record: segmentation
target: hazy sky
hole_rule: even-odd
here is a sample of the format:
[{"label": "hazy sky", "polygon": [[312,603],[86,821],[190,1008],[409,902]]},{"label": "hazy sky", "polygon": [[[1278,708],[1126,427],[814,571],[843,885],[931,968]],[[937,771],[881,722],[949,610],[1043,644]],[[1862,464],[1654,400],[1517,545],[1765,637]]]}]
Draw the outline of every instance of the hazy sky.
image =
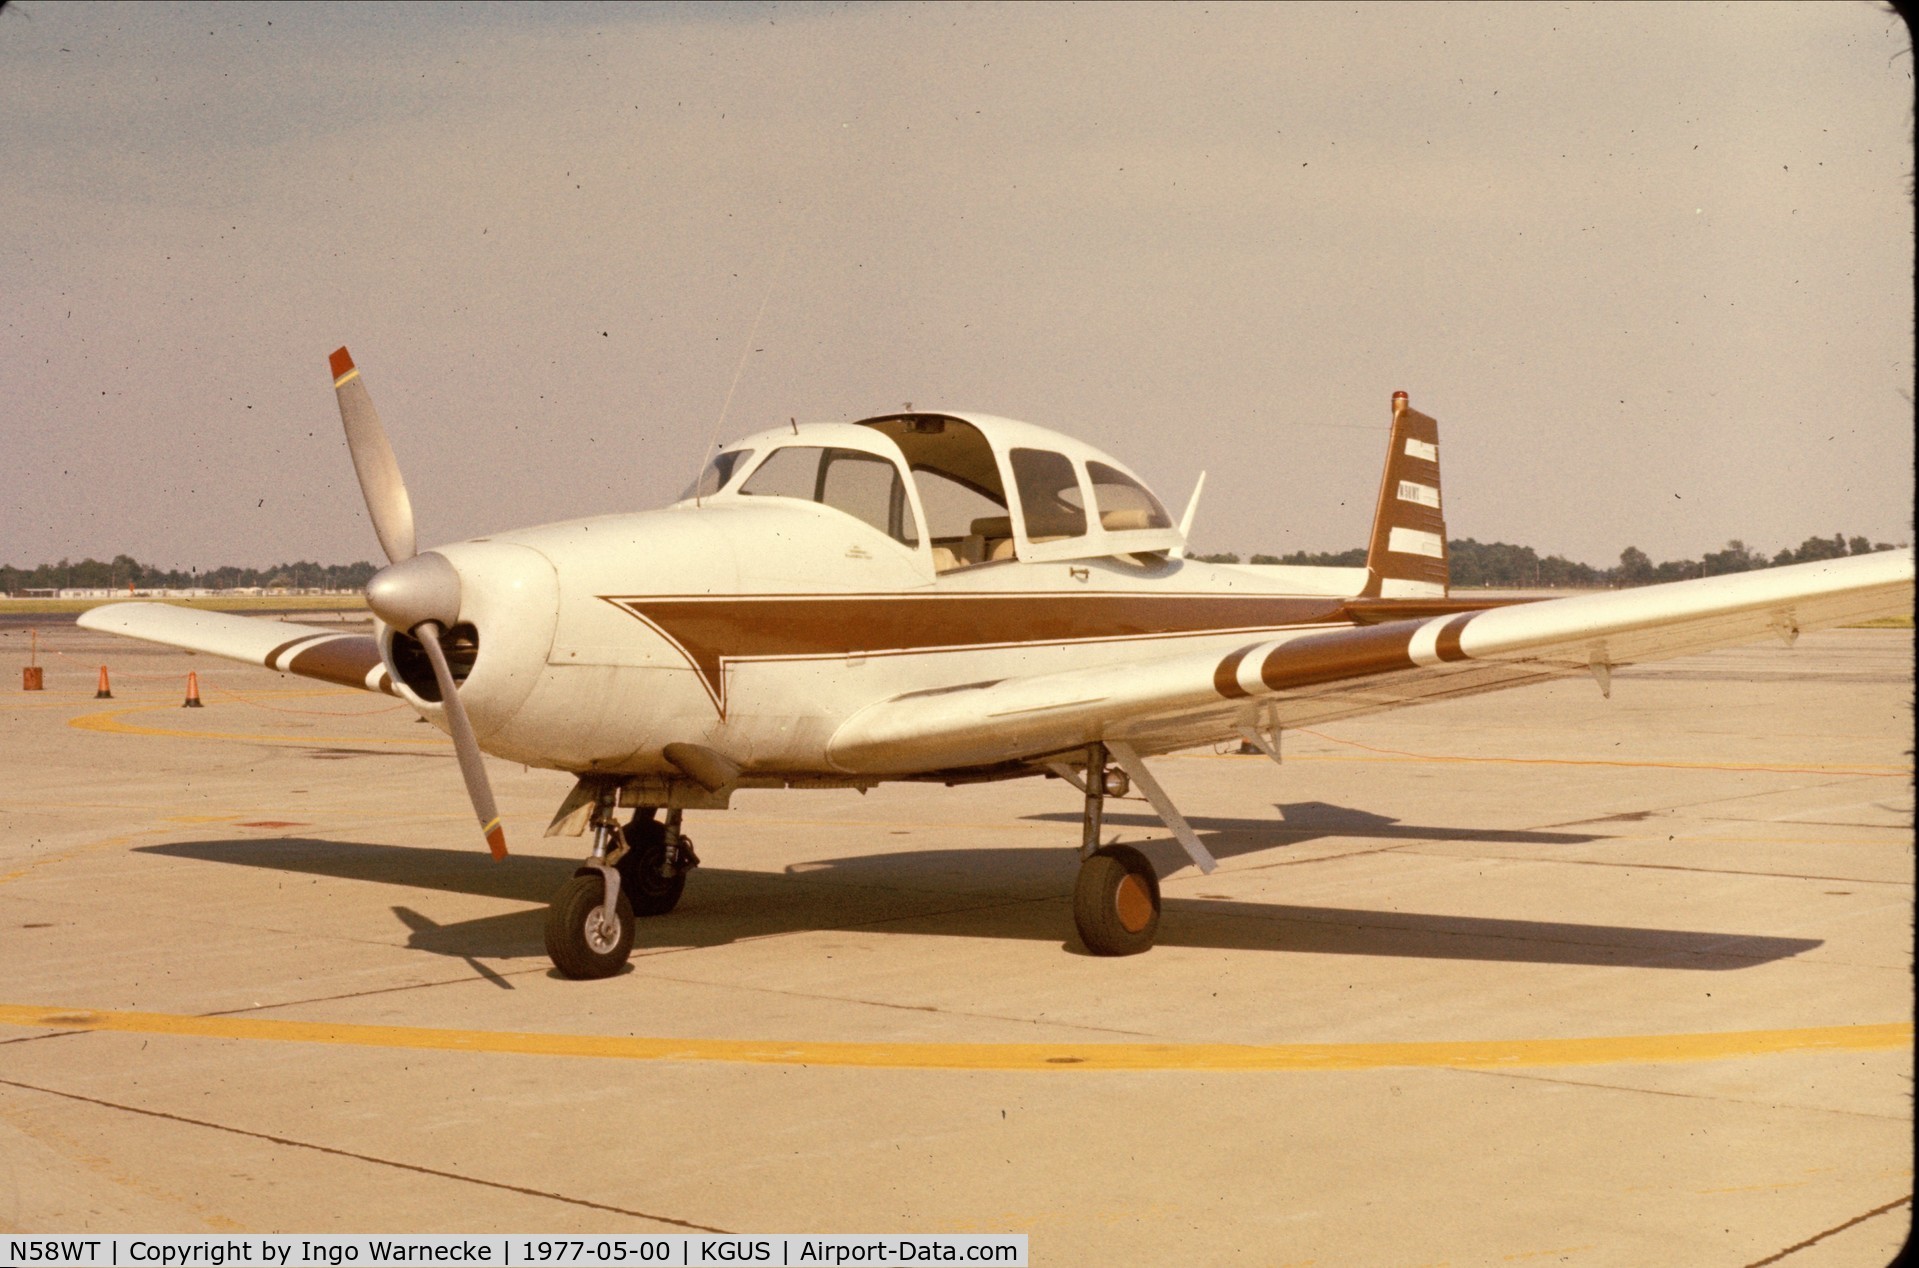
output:
[{"label": "hazy sky", "polygon": [[1609,564],[1630,543],[1659,558],[1698,555],[1736,537],[1769,550],[1833,531],[1912,539],[1912,52],[1902,20],[1873,5],[568,6],[84,5],[25,2],[0,10],[0,563],[128,554],[166,566],[378,558],[332,402],[325,354],[344,341],[360,363],[407,475],[424,545],[528,523],[663,504],[691,479],[744,353],[724,436],[799,419],[852,419],[913,404],[1007,414],[1082,436],[1138,469],[1178,511],[1202,468],[1211,471],[1195,534],[1198,549],[1340,549],[1364,543],[1394,388],[1440,420],[1448,531]]}]

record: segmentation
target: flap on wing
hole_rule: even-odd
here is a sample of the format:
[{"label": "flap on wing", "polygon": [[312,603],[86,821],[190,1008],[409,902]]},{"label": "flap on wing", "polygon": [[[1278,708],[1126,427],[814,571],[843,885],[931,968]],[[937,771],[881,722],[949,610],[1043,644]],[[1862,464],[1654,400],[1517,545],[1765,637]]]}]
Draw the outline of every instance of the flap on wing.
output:
[{"label": "flap on wing", "polygon": [[1914,598],[1912,553],[1886,553],[1470,612],[1285,635],[1228,652],[1195,651],[1139,662],[911,693],[872,705],[845,722],[829,744],[829,759],[848,773],[897,774],[1029,760],[1107,738],[1125,738],[1146,751],[1165,751],[1231,737],[1250,717],[1265,716],[1286,725],[1378,711],[1421,701],[1500,689],[1601,665],[1657,659],[1867,618],[1910,612]]},{"label": "flap on wing", "polygon": [[159,603],[124,602],[100,605],[82,614],[76,623],[82,627],[209,654],[345,686],[396,694],[373,637],[326,628],[194,609]]}]

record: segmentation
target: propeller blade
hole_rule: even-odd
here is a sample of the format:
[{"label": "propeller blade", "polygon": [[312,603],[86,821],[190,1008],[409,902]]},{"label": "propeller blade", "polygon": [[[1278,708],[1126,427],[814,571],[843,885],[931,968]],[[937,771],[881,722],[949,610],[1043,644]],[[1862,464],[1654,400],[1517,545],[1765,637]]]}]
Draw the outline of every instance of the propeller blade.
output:
[{"label": "propeller blade", "polygon": [[454,681],[440,641],[438,624],[428,620],[412,632],[425,649],[432,666],[450,727],[460,768],[484,837],[496,861],[506,858],[507,848],[497,808],[484,767],[482,755]]},{"label": "propeller blade", "polygon": [[415,556],[416,542],[412,509],[396,459],[371,398],[345,346],[330,354],[330,366],[348,445],[375,531],[391,563],[400,563]]}]

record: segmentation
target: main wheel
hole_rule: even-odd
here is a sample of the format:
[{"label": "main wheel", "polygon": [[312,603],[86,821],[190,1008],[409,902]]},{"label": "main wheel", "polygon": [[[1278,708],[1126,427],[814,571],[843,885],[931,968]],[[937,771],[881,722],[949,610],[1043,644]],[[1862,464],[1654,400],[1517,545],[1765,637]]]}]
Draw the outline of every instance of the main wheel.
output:
[{"label": "main wheel", "polygon": [[1109,845],[1093,853],[1081,866],[1074,890],[1074,916],[1076,928],[1089,951],[1099,956],[1135,955],[1152,947],[1160,914],[1161,902],[1157,876],[1150,862],[1138,851],[1125,845]]},{"label": "main wheel", "polygon": [[674,909],[685,887],[687,874],[684,866],[678,867],[671,878],[663,875],[666,853],[664,825],[653,820],[637,818],[622,831],[628,848],[617,864],[623,895],[629,902],[634,915],[644,917],[664,914]]},{"label": "main wheel", "polygon": [[595,979],[613,975],[626,964],[632,947],[634,930],[633,915],[624,891],[620,894],[612,921],[607,920],[604,909],[605,880],[596,870],[589,875],[573,877],[557,894],[550,905],[545,926],[545,946],[554,965],[564,976],[576,979]]}]

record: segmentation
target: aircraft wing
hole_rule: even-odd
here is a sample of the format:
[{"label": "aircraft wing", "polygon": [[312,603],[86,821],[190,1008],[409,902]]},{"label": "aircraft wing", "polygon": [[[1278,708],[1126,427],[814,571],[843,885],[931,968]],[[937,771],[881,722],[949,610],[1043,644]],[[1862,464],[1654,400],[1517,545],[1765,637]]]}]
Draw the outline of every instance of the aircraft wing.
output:
[{"label": "aircraft wing", "polygon": [[1295,727],[1591,671],[1605,687],[1614,667],[1778,636],[1789,642],[1802,630],[1912,612],[1914,593],[1914,554],[1904,550],[1467,612],[1371,623],[1333,630],[1282,635],[1229,652],[1185,652],[1150,660],[906,694],[868,707],[844,722],[829,746],[829,759],[848,773],[888,775],[957,771],[1059,755],[1099,740],[1123,740],[1142,752],[1163,752],[1231,738],[1243,728]]},{"label": "aircraft wing", "polygon": [[322,627],[246,617],[158,603],[121,602],[92,607],[78,618],[78,626],[213,655],[348,687],[395,694],[374,638]]}]

